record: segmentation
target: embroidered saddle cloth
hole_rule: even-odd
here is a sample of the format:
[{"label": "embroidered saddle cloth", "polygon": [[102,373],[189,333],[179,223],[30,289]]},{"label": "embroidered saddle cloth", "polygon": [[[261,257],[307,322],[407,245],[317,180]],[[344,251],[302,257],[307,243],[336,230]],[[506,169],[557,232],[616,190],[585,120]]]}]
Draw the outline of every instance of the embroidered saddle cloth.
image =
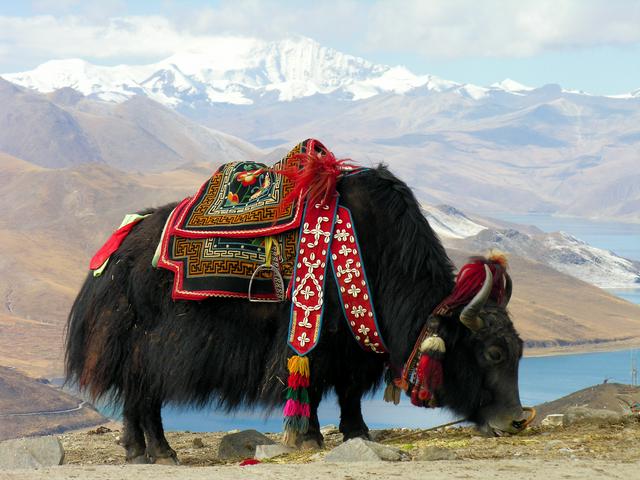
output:
[{"label": "embroidered saddle cloth", "polygon": [[[311,151],[326,152],[326,148],[317,140],[309,139],[296,146],[281,160],[271,167],[255,162],[235,162],[222,165],[194,196],[184,199],[168,217],[157,252],[157,266],[171,270],[175,273],[173,299],[204,299],[210,296],[248,298],[251,289],[251,299],[276,301],[281,297],[292,275],[299,235],[299,228],[302,218],[303,200],[299,197],[285,207],[280,205],[294,187],[293,181],[277,171],[298,167],[300,161],[295,155]],[[273,268],[255,269],[265,264],[274,266],[281,273],[282,283],[277,280]]]}]

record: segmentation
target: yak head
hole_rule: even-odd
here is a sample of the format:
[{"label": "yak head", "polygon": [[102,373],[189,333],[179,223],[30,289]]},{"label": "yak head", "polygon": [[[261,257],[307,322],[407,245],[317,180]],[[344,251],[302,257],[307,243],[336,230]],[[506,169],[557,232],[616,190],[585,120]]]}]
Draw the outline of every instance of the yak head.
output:
[{"label": "yak head", "polygon": [[444,383],[438,398],[440,402],[478,425],[481,431],[487,434],[498,435],[519,433],[530,421],[520,402],[518,384],[518,370],[523,344],[514,327],[506,308],[510,298],[512,289],[511,279],[504,269],[499,269],[501,288],[498,299],[494,298],[497,283],[488,264],[484,263],[485,278],[480,289],[471,300],[443,323],[442,331],[448,344],[447,351],[443,363]]}]

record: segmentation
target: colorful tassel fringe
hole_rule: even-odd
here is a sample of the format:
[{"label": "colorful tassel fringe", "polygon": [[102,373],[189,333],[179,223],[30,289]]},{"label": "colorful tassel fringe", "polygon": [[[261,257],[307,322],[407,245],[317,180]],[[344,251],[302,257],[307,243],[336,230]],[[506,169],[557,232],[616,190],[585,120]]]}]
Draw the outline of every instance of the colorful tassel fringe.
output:
[{"label": "colorful tassel fringe", "polygon": [[288,386],[286,393],[286,402],[284,408],[284,442],[288,445],[292,436],[306,433],[309,425],[310,409],[309,395],[308,391],[310,374],[309,361],[307,357],[295,355],[288,359],[288,369],[289,373]]}]

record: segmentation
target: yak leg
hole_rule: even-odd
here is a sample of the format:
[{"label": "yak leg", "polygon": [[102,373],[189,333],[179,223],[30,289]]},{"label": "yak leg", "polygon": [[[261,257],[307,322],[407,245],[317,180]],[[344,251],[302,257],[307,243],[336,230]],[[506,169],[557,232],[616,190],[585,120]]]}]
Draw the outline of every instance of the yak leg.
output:
[{"label": "yak leg", "polygon": [[318,409],[322,395],[314,389],[309,389],[310,403],[310,411],[309,426],[307,431],[300,439],[300,447],[304,449],[315,449],[322,448],[324,441],[323,435],[320,431],[320,426],[318,416]]},{"label": "yak leg", "polygon": [[126,450],[126,462],[134,464],[149,463],[146,454],[146,446],[144,433],[141,427],[139,414],[137,409],[125,400],[123,412],[123,421],[124,429],[122,437],[119,443]]},{"label": "yak leg", "polygon": [[150,463],[174,465],[178,464],[177,454],[169,445],[165,437],[162,423],[161,412],[161,403],[157,402],[148,403],[145,410],[142,414],[142,425],[146,438],[147,444],[146,453]]},{"label": "yak leg", "polygon": [[314,449],[321,448],[324,443],[324,439],[321,433],[317,411],[321,400],[321,393],[317,392],[313,389],[309,389],[310,413],[309,424],[307,432],[301,435],[296,433],[289,432],[285,437],[284,444],[293,448]]},{"label": "yak leg", "polygon": [[362,390],[352,385],[346,385],[340,384],[335,387],[341,411],[339,430],[343,435],[343,441],[359,437],[369,439],[369,430],[363,419],[361,409],[361,398],[363,394]]}]

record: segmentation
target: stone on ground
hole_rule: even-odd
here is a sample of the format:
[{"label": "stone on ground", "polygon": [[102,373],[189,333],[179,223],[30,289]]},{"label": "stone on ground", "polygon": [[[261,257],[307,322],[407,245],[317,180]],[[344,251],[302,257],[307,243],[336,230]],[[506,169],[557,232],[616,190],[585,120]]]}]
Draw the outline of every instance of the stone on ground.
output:
[{"label": "stone on ground", "polygon": [[421,450],[414,456],[414,460],[419,461],[433,461],[450,460],[454,460],[458,457],[455,452],[447,448],[443,448],[435,446],[429,446]]},{"label": "stone on ground", "polygon": [[339,430],[337,426],[333,424],[329,424],[324,426],[320,429],[321,435],[338,434]]},{"label": "stone on ground", "polygon": [[64,450],[61,443],[57,437],[51,436],[40,437],[24,438],[0,442],[0,470],[5,469],[38,468],[59,465],[63,464],[64,456]]},{"label": "stone on ground", "polygon": [[566,418],[564,414],[550,414],[543,419],[541,423],[542,426],[548,426],[561,427],[566,425]]},{"label": "stone on ground", "polygon": [[359,438],[355,438],[343,443],[329,452],[323,459],[328,462],[358,462],[381,461],[398,461],[402,458],[399,449]]},{"label": "stone on ground", "polygon": [[293,449],[284,445],[280,444],[273,444],[271,445],[257,445],[254,458],[260,460],[272,458],[281,455],[290,453],[294,451]]},{"label": "stone on ground", "polygon": [[255,430],[245,430],[239,432],[225,435],[221,440],[218,449],[218,459],[223,460],[233,460],[249,458],[253,458],[256,452],[257,445],[273,445],[275,442],[261,433]]}]

